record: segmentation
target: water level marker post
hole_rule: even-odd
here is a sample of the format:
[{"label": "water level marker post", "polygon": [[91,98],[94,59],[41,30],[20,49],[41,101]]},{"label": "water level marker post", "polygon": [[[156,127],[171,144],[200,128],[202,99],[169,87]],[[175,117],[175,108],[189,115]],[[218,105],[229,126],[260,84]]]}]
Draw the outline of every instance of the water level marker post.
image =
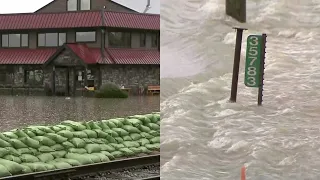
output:
[{"label": "water level marker post", "polygon": [[245,28],[233,27],[233,29],[235,29],[237,33],[236,34],[236,40],[234,58],[233,72],[232,79],[232,84],[231,89],[230,102],[236,102],[237,94],[238,81],[239,73],[240,62],[241,52],[241,48],[243,32],[244,30],[248,30]]},{"label": "water level marker post", "polygon": [[263,98],[263,94],[264,78],[265,61],[265,56],[266,50],[265,52],[266,46],[266,39],[267,35],[266,34],[262,34],[262,38],[261,51],[261,62],[260,69],[261,67],[260,76],[260,84],[258,92],[258,106],[261,106],[262,104]]}]

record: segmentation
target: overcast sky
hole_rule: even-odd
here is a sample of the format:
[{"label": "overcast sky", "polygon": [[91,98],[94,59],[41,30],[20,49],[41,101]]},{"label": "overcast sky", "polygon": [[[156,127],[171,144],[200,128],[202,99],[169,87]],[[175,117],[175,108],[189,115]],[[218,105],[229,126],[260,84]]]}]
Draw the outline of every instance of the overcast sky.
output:
[{"label": "overcast sky", "polygon": [[[15,13],[20,13],[33,12],[54,0],[0,0],[0,14]],[[117,2],[137,11],[142,12],[143,12],[147,3],[147,0],[114,0]],[[150,13],[155,13],[160,14],[160,0],[151,0],[151,9],[147,12]]]}]

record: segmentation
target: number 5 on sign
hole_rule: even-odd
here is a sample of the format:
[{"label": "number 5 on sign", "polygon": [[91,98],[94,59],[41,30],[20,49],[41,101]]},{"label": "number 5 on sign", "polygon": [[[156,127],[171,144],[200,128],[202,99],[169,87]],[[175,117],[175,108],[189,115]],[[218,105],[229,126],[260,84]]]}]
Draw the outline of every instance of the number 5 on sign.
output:
[{"label": "number 5 on sign", "polygon": [[251,87],[259,87],[260,85],[260,74],[261,68],[260,70],[261,56],[261,55],[262,35],[249,35],[247,39],[246,61],[245,68],[245,80],[244,82],[246,86]]}]

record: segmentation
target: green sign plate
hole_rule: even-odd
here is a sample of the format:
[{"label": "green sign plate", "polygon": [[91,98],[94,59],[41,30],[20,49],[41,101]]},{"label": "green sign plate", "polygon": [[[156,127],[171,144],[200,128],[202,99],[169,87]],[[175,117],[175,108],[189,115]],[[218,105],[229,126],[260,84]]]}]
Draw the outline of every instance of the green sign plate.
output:
[{"label": "green sign plate", "polygon": [[226,14],[230,16],[236,20],[242,23],[245,23],[246,21],[246,0],[226,0]]},{"label": "green sign plate", "polygon": [[262,36],[260,35],[249,35],[247,39],[246,61],[245,68],[245,77],[244,84],[249,87],[259,87],[260,85],[260,74],[261,68],[260,70],[261,56]]}]

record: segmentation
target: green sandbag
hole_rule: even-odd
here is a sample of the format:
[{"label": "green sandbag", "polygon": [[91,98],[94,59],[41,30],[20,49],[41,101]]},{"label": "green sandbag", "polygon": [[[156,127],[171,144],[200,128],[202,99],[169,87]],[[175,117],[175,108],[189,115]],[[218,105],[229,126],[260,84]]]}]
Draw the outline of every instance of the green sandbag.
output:
[{"label": "green sandbag", "polygon": [[60,158],[58,158],[53,161],[61,162],[65,162],[71,165],[72,166],[79,166],[82,164],[78,161],[73,159]]},{"label": "green sandbag", "polygon": [[0,159],[0,165],[2,165],[13,175],[21,174],[23,170],[23,167],[19,164],[15,162],[3,159]]},{"label": "green sandbag", "polygon": [[156,123],[159,127],[161,125],[161,121],[157,121]]},{"label": "green sandbag", "polygon": [[91,154],[99,157],[101,162],[108,162],[111,160],[108,158],[109,157],[102,153],[93,153]]},{"label": "green sandbag", "polygon": [[128,148],[135,153],[133,154],[138,154],[142,153],[142,150],[136,147],[130,147],[132,148]]},{"label": "green sandbag", "polygon": [[130,119],[138,119],[144,124],[150,123],[151,121],[149,118],[144,115],[135,115],[133,116],[129,116]]},{"label": "green sandbag", "polygon": [[[97,125],[102,129],[99,130],[103,129],[101,130],[110,129],[109,126],[101,121],[99,121],[98,123],[97,121]],[[97,130],[99,129],[95,129],[93,130]],[[91,128],[91,127],[90,126],[90,128]]]},{"label": "green sandbag", "polygon": [[62,142],[62,147],[63,145],[65,149],[75,148],[74,144],[68,141],[63,143]]},{"label": "green sandbag", "polygon": [[64,130],[71,131],[71,132],[75,131],[72,127],[64,125],[63,125],[59,124],[61,125],[57,125],[55,126],[61,129],[59,130]]},{"label": "green sandbag", "polygon": [[4,148],[8,150],[10,155],[16,156],[20,156],[22,154],[14,148],[12,147],[5,147],[7,148]]},{"label": "green sandbag", "polygon": [[107,144],[102,144],[100,145],[101,151],[106,151],[111,152],[115,151],[115,148],[114,147]]},{"label": "green sandbag", "polygon": [[92,143],[92,140],[88,138],[82,138],[82,140],[84,140],[86,144]]},{"label": "green sandbag", "polygon": [[19,140],[17,139],[11,139],[7,141],[13,146],[13,147],[17,149],[24,148],[28,148],[28,146]]},{"label": "green sandbag", "polygon": [[161,119],[161,115],[159,113],[155,113],[153,114],[154,120],[153,123],[156,123],[154,121],[155,121],[159,122]]},{"label": "green sandbag", "polygon": [[43,136],[37,136],[32,139],[34,139],[40,142],[40,144],[47,146],[52,146],[56,144],[56,142],[47,137]]},{"label": "green sandbag", "polygon": [[78,131],[82,131],[86,129],[86,127],[79,122],[72,121],[68,120],[61,122],[62,125],[70,126],[71,127],[75,130]]},{"label": "green sandbag", "polygon": [[103,129],[99,126],[97,125],[99,124],[93,121],[90,121],[86,123],[90,126],[91,130],[99,129]]},{"label": "green sandbag", "polygon": [[92,154],[86,154],[83,156],[86,156],[92,160],[94,164],[95,163],[98,163],[103,162],[99,159],[101,158],[97,156]]},{"label": "green sandbag", "polygon": [[52,148],[52,149],[56,151],[64,150],[65,149],[64,146],[60,145],[62,144],[57,144],[50,147]]},{"label": "green sandbag", "polygon": [[25,165],[20,164],[20,167],[21,165],[23,169],[22,172],[24,174],[33,173],[33,172],[30,167],[29,167]]},{"label": "green sandbag", "polygon": [[69,141],[76,147],[74,148],[84,148],[86,144],[85,141],[81,140],[83,139],[78,138],[74,138]]},{"label": "green sandbag", "polygon": [[114,160],[115,158],[110,152],[106,151],[101,151],[101,153],[107,156],[110,160]]},{"label": "green sandbag", "polygon": [[118,133],[117,133],[114,131],[110,129],[105,129],[107,130],[103,130],[104,132],[113,137],[119,137]]},{"label": "green sandbag", "polygon": [[122,137],[124,141],[132,141],[132,140],[131,136],[126,136]]},{"label": "green sandbag", "polygon": [[30,163],[39,162],[39,159],[35,156],[28,154],[22,154],[20,157],[21,161],[25,163]]},{"label": "green sandbag", "polygon": [[88,136],[85,132],[81,131],[74,131],[73,133],[73,137],[76,138],[82,138],[80,139],[84,138],[88,138]]},{"label": "green sandbag", "polygon": [[2,133],[4,136],[10,139],[18,139],[19,138],[15,133],[10,131],[11,132],[6,132]]},{"label": "green sandbag", "polygon": [[122,144],[126,147],[130,148],[131,147],[140,147],[140,144],[138,142],[132,141],[124,141]]},{"label": "green sandbag", "polygon": [[9,176],[13,176],[12,175],[4,165],[0,164],[0,178]]},{"label": "green sandbag", "polygon": [[65,151],[57,151],[49,153],[51,154],[55,157],[53,158],[62,158],[66,156],[67,152]]},{"label": "green sandbag", "polygon": [[153,144],[160,143],[160,136],[156,137],[155,137],[151,139],[150,138],[150,142]]},{"label": "green sandbag", "polygon": [[15,162],[20,164],[22,162],[20,158],[12,155],[7,155],[2,158],[4,159]]},{"label": "green sandbag", "polygon": [[119,128],[112,128],[113,131],[117,132],[118,135],[122,137],[125,136],[129,135],[129,132],[123,129]]},{"label": "green sandbag", "polygon": [[156,131],[160,130],[160,126],[154,123],[150,123],[145,125],[147,126],[151,129]]},{"label": "green sandbag", "polygon": [[42,147],[38,148],[38,151],[42,153],[46,153],[52,152],[56,151],[48,146],[40,146]]},{"label": "green sandbag", "polygon": [[146,114],[145,116],[151,120],[152,123],[153,121],[153,123],[157,121],[156,116],[153,114]]},{"label": "green sandbag", "polygon": [[107,144],[108,142],[108,140],[100,138],[96,139],[94,138],[92,138],[90,139],[91,143],[86,143],[89,144]]},{"label": "green sandbag", "polygon": [[155,136],[160,136],[160,132],[159,131],[151,130],[149,133],[150,135]]},{"label": "green sandbag", "polygon": [[112,122],[108,120],[102,120],[102,123],[106,124],[110,129],[115,128],[118,126]]},{"label": "green sandbag", "polygon": [[26,154],[30,154],[36,156],[42,153],[38,152],[38,150],[33,148],[29,148],[30,151],[31,152]]},{"label": "green sandbag", "polygon": [[56,169],[65,169],[72,168],[72,166],[66,162],[52,161],[47,163],[53,165],[54,165]]},{"label": "green sandbag", "polygon": [[98,138],[106,138],[108,134],[104,132],[105,131],[98,129],[93,130],[97,133]]},{"label": "green sandbag", "polygon": [[2,158],[10,153],[8,150],[4,148],[0,148],[0,158]]},{"label": "green sandbag", "polygon": [[124,156],[123,152],[119,151],[113,151],[115,152],[111,152],[111,155],[115,157],[115,158],[119,158]]},{"label": "green sandbag", "polygon": [[96,153],[101,152],[101,147],[97,144],[87,144],[85,147],[86,151],[90,154],[92,153]]},{"label": "green sandbag", "polygon": [[57,133],[57,134],[66,138],[71,139],[73,138],[73,133],[71,131],[67,130],[63,130],[58,132]]},{"label": "green sandbag", "polygon": [[38,136],[42,136],[47,133],[43,131],[38,128],[39,127],[34,126],[30,126],[25,129],[27,129],[31,131]]},{"label": "green sandbag", "polygon": [[141,138],[143,139],[139,139],[137,142],[141,145],[139,146],[145,146],[146,144],[150,144],[150,141],[147,139],[145,138]]},{"label": "green sandbag", "polygon": [[[120,143],[119,144],[123,142],[124,141],[123,138],[119,137],[115,137],[114,139],[118,142],[116,143]],[[126,137],[128,137],[127,135]]]},{"label": "green sandbag", "polygon": [[41,146],[39,141],[28,137],[24,137],[26,138],[21,138],[21,141],[29,147],[31,147],[37,149]]},{"label": "green sandbag", "polygon": [[67,151],[71,153],[82,154],[86,154],[87,152],[87,150],[83,148],[71,148]]},{"label": "green sandbag", "polygon": [[67,141],[69,139],[67,138],[66,138],[60,135],[52,133],[48,133],[44,136],[47,137],[59,144],[60,144]]},{"label": "green sandbag", "polygon": [[36,126],[39,130],[44,131],[46,133],[55,133],[55,131],[53,131],[50,127],[46,126]]},{"label": "green sandbag", "polygon": [[117,142],[113,137],[108,135],[106,138],[109,143],[116,143]]},{"label": "green sandbag", "polygon": [[142,123],[139,119],[125,119],[124,124],[125,125],[130,125],[131,126],[138,127],[143,124]]},{"label": "green sandbag", "polygon": [[42,162],[46,163],[50,161],[53,161],[54,160],[54,156],[52,154],[48,153],[44,153],[37,156],[37,158]]},{"label": "green sandbag", "polygon": [[139,134],[144,138],[149,139],[151,139],[155,137],[149,134],[150,133],[143,132]]},{"label": "green sandbag", "polygon": [[123,125],[125,126],[121,127],[130,133],[141,133],[141,132],[138,128],[128,125]]},{"label": "green sandbag", "polygon": [[56,167],[53,165],[46,163],[41,162],[37,162],[37,164],[42,165],[45,167],[47,167],[45,168],[49,171],[52,170],[56,170]]},{"label": "green sandbag", "polygon": [[149,149],[143,146],[137,148],[140,149],[142,153],[146,153],[147,154],[152,153],[150,152],[152,151],[148,150]]},{"label": "green sandbag", "polygon": [[117,150],[118,150],[125,147],[125,145],[123,144],[109,143],[109,145],[113,147]]},{"label": "green sandbag", "polygon": [[129,137],[131,137],[133,141],[136,141],[142,138],[142,136],[138,133],[133,133],[129,135],[131,136]]},{"label": "green sandbag", "polygon": [[11,138],[9,138],[5,136],[1,133],[0,134],[0,139],[5,140],[6,141],[10,139]]},{"label": "green sandbag", "polygon": [[69,159],[72,159],[76,160],[82,164],[80,165],[85,165],[94,163],[87,155],[86,153],[85,155],[72,153],[67,153],[65,157]]},{"label": "green sandbag", "polygon": [[34,134],[31,130],[25,129],[23,129],[23,131],[26,135],[27,134],[28,137],[32,138],[36,136],[36,134]]},{"label": "green sandbag", "polygon": [[19,129],[18,128],[15,132],[16,135],[20,138],[25,137],[29,137],[25,132]]},{"label": "green sandbag", "polygon": [[47,171],[46,165],[45,167],[42,163],[22,163],[23,166],[27,166],[28,167],[34,172],[38,172]]},{"label": "green sandbag", "polygon": [[140,128],[139,129],[143,132],[149,133],[148,132],[152,130],[147,126],[142,125],[138,127]]},{"label": "green sandbag", "polygon": [[145,147],[150,150],[152,151],[157,150],[161,149],[160,148],[160,143],[155,143],[157,144],[146,144]]},{"label": "green sandbag", "polygon": [[1,139],[0,140],[0,147],[4,148],[7,147],[12,147],[12,145],[6,141]]},{"label": "green sandbag", "polygon": [[120,119],[109,119],[108,122],[113,123],[116,127],[120,128],[124,125],[123,124]]},{"label": "green sandbag", "polygon": [[131,150],[128,148],[122,148],[118,150],[122,152],[124,156],[132,156],[136,154]]},{"label": "green sandbag", "polygon": [[87,134],[88,138],[97,138],[98,136],[96,132],[92,130],[83,130],[83,132]]},{"label": "green sandbag", "polygon": [[62,130],[62,128],[57,126],[51,126],[51,129],[55,132],[57,133],[58,132]]}]

